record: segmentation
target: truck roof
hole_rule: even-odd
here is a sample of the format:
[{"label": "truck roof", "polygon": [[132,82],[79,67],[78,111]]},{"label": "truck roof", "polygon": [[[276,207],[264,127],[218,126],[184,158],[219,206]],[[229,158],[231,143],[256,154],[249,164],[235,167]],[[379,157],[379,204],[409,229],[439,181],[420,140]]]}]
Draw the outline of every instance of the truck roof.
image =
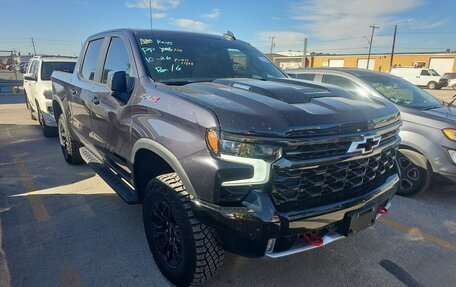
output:
[{"label": "truck roof", "polygon": [[[225,35],[227,36],[214,34],[193,32],[172,30],[150,29],[140,29],[122,28],[114,29],[101,32],[90,36],[89,39],[97,37],[111,35],[109,34],[122,32],[128,34],[132,36],[140,34],[153,33],[151,34],[157,35],[161,37],[171,36],[194,37],[218,39],[223,40],[228,40],[226,39],[232,40],[236,39],[236,41],[240,41],[233,36],[231,32],[229,32]],[[241,41],[242,42],[246,43],[247,42]]]},{"label": "truck roof", "polygon": [[77,57],[65,56],[58,56],[42,55],[38,55],[40,56],[35,56],[31,59],[40,59],[45,62],[60,62],[64,61],[65,62],[75,62],[77,61]]}]

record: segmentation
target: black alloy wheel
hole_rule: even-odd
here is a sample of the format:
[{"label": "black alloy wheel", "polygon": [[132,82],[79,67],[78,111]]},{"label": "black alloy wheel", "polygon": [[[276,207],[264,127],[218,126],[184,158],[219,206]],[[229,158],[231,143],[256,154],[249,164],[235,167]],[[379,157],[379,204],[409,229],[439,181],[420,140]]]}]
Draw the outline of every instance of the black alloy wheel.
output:
[{"label": "black alloy wheel", "polygon": [[65,118],[63,114],[61,114],[58,119],[58,134],[61,147],[65,159],[69,164],[75,165],[83,163],[83,160],[79,152],[79,148],[82,147],[82,144],[74,140],[68,130]]},{"label": "black alloy wheel", "polygon": [[398,155],[398,163],[401,170],[401,178],[399,187],[397,193],[398,195],[407,196],[411,196],[424,191],[430,187],[431,183],[432,171],[430,165],[425,157],[421,154],[412,150],[404,149],[400,149]]},{"label": "black alloy wheel", "polygon": [[182,259],[182,238],[180,228],[177,224],[174,216],[169,205],[164,200],[154,202],[152,208],[152,212],[154,216],[152,219],[152,226],[154,234],[154,240],[159,252],[163,259],[170,267],[174,267],[178,266]]}]

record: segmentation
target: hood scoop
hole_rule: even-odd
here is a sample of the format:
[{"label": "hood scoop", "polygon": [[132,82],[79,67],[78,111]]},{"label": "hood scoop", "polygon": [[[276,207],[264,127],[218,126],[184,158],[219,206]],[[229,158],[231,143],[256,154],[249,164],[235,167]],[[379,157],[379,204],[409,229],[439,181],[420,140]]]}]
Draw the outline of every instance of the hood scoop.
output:
[{"label": "hood scoop", "polygon": [[270,81],[262,81],[251,79],[221,79],[213,81],[213,83],[261,95],[290,104],[302,104],[309,103],[313,98],[320,97],[335,96],[327,90],[322,88],[308,87]]}]

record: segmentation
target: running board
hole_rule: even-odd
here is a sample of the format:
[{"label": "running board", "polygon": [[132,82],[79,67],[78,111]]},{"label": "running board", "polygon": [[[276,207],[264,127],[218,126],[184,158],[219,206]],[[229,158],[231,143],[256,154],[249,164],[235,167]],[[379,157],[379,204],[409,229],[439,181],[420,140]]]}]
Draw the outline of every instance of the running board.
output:
[{"label": "running board", "polygon": [[135,204],[139,203],[139,199],[137,193],[125,182],[121,179],[120,175],[117,174],[111,169],[105,165],[91,152],[85,147],[81,147],[79,150],[81,157],[111,188],[128,204]]}]

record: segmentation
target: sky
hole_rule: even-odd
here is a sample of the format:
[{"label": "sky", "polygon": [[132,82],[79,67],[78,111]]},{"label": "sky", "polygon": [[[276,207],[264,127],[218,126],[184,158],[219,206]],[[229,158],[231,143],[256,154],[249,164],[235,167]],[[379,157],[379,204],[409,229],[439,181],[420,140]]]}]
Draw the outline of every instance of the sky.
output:
[{"label": "sky", "polygon": [[150,28],[149,1],[152,5],[152,25],[154,29],[181,30],[220,34],[229,30],[239,39],[249,42],[263,52],[268,53],[271,48],[271,37],[274,37],[273,52],[291,51],[303,51],[303,38],[308,38],[308,52],[316,52],[341,54],[358,53],[367,53],[372,30],[369,26],[374,25],[380,27],[375,30],[372,52],[391,52],[394,25],[398,25],[396,52],[414,52],[456,50],[456,0],[450,0],[263,0],[91,0],[0,0],[0,9],[2,16],[0,35],[0,50],[16,50],[26,54],[33,52],[32,37],[33,37],[37,54],[79,55],[81,46],[87,37],[98,32],[115,28]]}]

